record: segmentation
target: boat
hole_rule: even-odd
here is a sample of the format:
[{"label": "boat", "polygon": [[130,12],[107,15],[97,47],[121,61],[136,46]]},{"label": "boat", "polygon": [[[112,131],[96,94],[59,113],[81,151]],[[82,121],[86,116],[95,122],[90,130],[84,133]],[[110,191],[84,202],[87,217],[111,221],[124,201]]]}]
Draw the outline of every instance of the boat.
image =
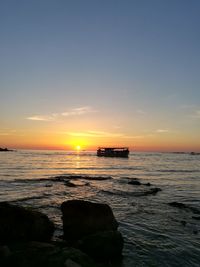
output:
[{"label": "boat", "polygon": [[97,156],[102,157],[122,157],[127,158],[129,154],[129,150],[128,147],[99,147],[97,150]]},{"label": "boat", "polygon": [[1,148],[0,146],[0,152],[8,152],[13,151],[13,150],[6,148]]}]

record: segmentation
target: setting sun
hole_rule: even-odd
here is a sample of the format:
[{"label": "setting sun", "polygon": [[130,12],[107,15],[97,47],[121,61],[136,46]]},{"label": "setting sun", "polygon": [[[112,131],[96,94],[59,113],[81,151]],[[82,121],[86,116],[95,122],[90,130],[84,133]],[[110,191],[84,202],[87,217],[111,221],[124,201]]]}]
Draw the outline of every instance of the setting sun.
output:
[{"label": "setting sun", "polygon": [[81,146],[79,145],[77,145],[76,148],[77,151],[81,150]]}]

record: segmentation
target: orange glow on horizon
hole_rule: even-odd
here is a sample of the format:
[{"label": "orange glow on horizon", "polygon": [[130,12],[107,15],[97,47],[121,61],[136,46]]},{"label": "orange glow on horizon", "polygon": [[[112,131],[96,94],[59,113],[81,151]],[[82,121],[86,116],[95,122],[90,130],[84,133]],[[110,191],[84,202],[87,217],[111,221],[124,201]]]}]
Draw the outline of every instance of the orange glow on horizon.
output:
[{"label": "orange glow on horizon", "polygon": [[25,131],[21,134],[13,133],[9,135],[1,135],[1,142],[0,147],[7,147],[11,149],[19,149],[64,150],[79,151],[81,150],[94,151],[100,146],[111,146],[116,147],[120,146],[129,147],[130,151],[142,151],[146,152],[150,151],[165,152],[182,151],[189,152],[193,151],[196,152],[200,152],[200,144],[198,136],[187,136],[175,134],[171,135],[167,134],[160,134],[149,136],[144,136],[140,138],[125,138],[122,136],[83,136],[79,135],[75,136],[71,136],[67,133],[61,134],[56,132],[51,129],[47,131],[40,130],[34,131]]}]

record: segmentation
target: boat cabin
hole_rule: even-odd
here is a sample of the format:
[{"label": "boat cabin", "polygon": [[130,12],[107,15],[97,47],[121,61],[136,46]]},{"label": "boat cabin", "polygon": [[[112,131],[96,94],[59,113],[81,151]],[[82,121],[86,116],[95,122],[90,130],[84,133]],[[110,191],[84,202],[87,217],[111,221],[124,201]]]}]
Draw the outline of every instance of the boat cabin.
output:
[{"label": "boat cabin", "polygon": [[97,151],[97,156],[102,157],[102,156],[105,157],[128,157],[129,153],[129,151],[128,147],[99,147]]}]

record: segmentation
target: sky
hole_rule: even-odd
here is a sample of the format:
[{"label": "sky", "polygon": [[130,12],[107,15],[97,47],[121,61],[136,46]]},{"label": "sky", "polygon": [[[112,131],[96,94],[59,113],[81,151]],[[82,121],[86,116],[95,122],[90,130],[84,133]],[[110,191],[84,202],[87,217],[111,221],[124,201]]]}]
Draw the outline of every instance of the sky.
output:
[{"label": "sky", "polygon": [[99,146],[127,146],[134,151],[200,151],[200,26],[200,0],[34,0],[0,0],[0,146],[14,148],[49,149],[73,149],[79,146],[83,149],[95,149]]}]

